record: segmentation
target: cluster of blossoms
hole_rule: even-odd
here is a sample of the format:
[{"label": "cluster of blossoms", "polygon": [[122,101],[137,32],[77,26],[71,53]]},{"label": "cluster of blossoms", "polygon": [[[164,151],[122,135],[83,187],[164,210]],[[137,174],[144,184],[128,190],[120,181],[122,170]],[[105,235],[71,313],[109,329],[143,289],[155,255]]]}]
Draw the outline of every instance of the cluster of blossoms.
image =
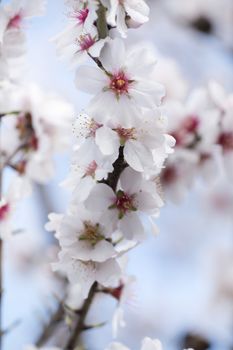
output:
[{"label": "cluster of blossoms", "polygon": [[25,20],[29,19],[35,16],[39,16],[43,14],[45,9],[45,0],[15,0],[5,6],[1,6],[0,11],[0,77],[0,81],[4,79],[15,79],[15,75],[17,75],[20,70],[18,69],[22,64],[22,59],[25,53],[25,47],[26,39],[24,30],[24,26]]},{"label": "cluster of blossoms", "polygon": [[[70,23],[67,29],[54,39],[60,56],[69,56],[75,65],[80,62],[80,58],[88,58],[97,66],[89,65],[77,68],[75,82],[78,89],[89,94],[93,95],[85,111],[78,116],[74,123],[73,129],[76,140],[73,154],[70,174],[63,184],[72,190],[72,198],[65,214],[49,214],[50,221],[46,226],[49,231],[54,231],[60,246],[59,261],[53,265],[55,270],[62,272],[68,279],[70,283],[81,290],[81,299],[87,298],[94,288],[100,293],[109,294],[118,300],[118,307],[114,317],[114,330],[124,323],[121,306],[132,279],[125,276],[122,262],[125,253],[140,243],[145,237],[145,228],[149,224],[152,232],[158,232],[154,221],[158,216],[163,203],[158,177],[169,154],[173,152],[174,138],[166,133],[167,123],[159,107],[165,94],[164,88],[156,79],[156,60],[150,49],[137,45],[128,48],[118,34],[125,37],[128,27],[135,27],[147,21],[149,10],[144,1],[127,1],[104,1],[100,2],[86,1],[68,1]],[[111,37],[106,32],[110,27]]]},{"label": "cluster of blossoms", "polygon": [[198,88],[191,92],[184,103],[171,99],[167,102],[166,109],[169,121],[169,132],[176,140],[175,153],[168,160],[166,166],[161,175],[161,181],[168,197],[175,201],[179,201],[191,187],[197,177],[201,175],[207,183],[214,182],[218,180],[221,168],[225,169],[226,177],[232,181],[233,149],[233,116],[232,112],[233,94],[228,95],[224,92],[221,86],[215,83],[211,83],[205,88]]},{"label": "cluster of blossoms", "polygon": [[[63,151],[70,143],[70,125],[73,115],[72,106],[55,95],[43,92],[33,84],[19,82],[16,84],[14,71],[20,72],[22,68],[22,60],[25,50],[24,20],[33,16],[41,15],[44,10],[45,0],[14,1],[0,8],[1,27],[0,52],[0,111],[1,133],[0,158],[1,159],[0,170],[1,175],[6,168],[13,169],[17,174],[10,183],[4,183],[4,193],[1,197],[0,206],[0,225],[1,239],[10,236],[13,230],[11,223],[13,214],[19,200],[29,193],[32,182],[43,183],[47,182],[54,175],[53,157],[55,153]],[[10,188],[5,191],[7,184]]]},{"label": "cluster of blossoms", "polygon": [[[12,231],[11,225],[12,217],[16,203],[24,196],[30,193],[31,183],[44,183],[48,181],[53,177],[54,173],[53,157],[56,153],[64,151],[70,144],[70,125],[73,114],[73,109],[68,103],[59,99],[56,95],[43,93],[36,85],[27,85],[23,86],[11,87],[10,92],[11,97],[4,105],[4,110],[2,110],[1,133],[2,133],[0,154],[1,158],[1,172],[6,168],[13,169],[17,174],[9,186],[9,190],[5,193],[1,201],[0,208],[0,215],[1,237],[6,237],[10,235]],[[0,92],[4,98],[5,93],[3,88]]]}]

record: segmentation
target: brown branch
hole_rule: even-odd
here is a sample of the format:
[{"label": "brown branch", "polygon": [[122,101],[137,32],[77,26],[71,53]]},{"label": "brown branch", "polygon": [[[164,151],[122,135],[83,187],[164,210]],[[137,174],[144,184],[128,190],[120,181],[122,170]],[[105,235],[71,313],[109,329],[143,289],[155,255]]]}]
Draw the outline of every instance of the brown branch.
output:
[{"label": "brown branch", "polygon": [[0,163],[0,172],[2,172],[4,168],[4,167],[9,166],[13,167],[11,163],[11,161],[17,154],[19,152],[23,149],[27,147],[29,145],[26,143],[19,145],[8,157],[1,165]]},{"label": "brown branch", "polygon": [[85,301],[81,310],[80,311],[80,316],[71,334],[71,336],[66,345],[64,350],[73,350],[78,343],[80,335],[85,328],[85,320],[88,312],[93,300],[98,288],[98,285],[96,281],[92,286],[89,292],[88,298]]},{"label": "brown branch", "polygon": [[122,145],[119,149],[119,155],[116,161],[114,162],[113,167],[114,169],[112,173],[109,173],[108,178],[99,182],[104,183],[111,187],[115,192],[117,185],[120,176],[122,172],[122,171],[129,165],[125,162],[123,152],[124,148]]},{"label": "brown branch", "polygon": [[35,344],[37,347],[41,347],[42,346],[48,341],[52,334],[55,328],[59,322],[63,320],[64,316],[64,310],[63,303],[59,301],[57,309],[53,315],[52,315],[50,320],[48,324],[44,327],[42,332]]},{"label": "brown branch", "polygon": [[108,35],[108,28],[106,18],[106,9],[102,4],[100,0],[99,2],[99,6],[97,12],[97,22],[96,22],[98,33],[99,39],[105,39]]}]

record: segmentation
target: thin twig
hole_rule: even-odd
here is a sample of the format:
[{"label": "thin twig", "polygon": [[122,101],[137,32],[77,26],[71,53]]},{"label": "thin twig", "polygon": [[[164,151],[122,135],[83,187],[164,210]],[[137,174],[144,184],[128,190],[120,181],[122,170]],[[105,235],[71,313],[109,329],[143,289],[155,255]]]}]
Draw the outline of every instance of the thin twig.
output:
[{"label": "thin twig", "polygon": [[44,345],[49,339],[58,323],[63,320],[64,316],[64,310],[63,303],[61,302],[59,302],[57,309],[53,315],[52,316],[48,324],[44,327],[42,332],[37,341],[36,342],[36,346],[40,347]]},{"label": "thin twig", "polygon": [[88,312],[93,300],[97,290],[98,285],[96,281],[92,286],[89,292],[88,298],[86,299],[80,312],[80,316],[71,334],[71,336],[67,343],[65,347],[65,350],[73,350],[78,343],[80,335],[85,328],[85,320]]},{"label": "thin twig", "polygon": [[19,145],[8,157],[4,162],[0,164],[0,172],[2,172],[5,167],[8,166],[12,166],[11,164],[11,160],[16,156],[18,152],[27,147],[29,145],[26,143]]}]

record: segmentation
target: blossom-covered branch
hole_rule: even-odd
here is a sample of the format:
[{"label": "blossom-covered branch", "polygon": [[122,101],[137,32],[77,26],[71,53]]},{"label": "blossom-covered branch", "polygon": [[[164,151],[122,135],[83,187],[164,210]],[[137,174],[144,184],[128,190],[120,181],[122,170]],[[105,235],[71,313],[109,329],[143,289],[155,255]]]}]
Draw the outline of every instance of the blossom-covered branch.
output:
[{"label": "blossom-covered branch", "polygon": [[69,8],[69,24],[66,30],[54,39],[60,56],[69,58],[74,67],[84,60],[89,58],[96,63],[96,68],[92,65],[79,67],[76,72],[76,86],[83,91],[94,95],[86,109],[85,113],[81,113],[74,123],[74,134],[76,138],[70,174],[64,184],[72,190],[72,198],[66,213],[61,215],[49,214],[50,221],[47,225],[48,230],[55,231],[60,245],[59,261],[53,267],[67,276],[71,284],[80,288],[79,298],[84,300],[83,306],[80,310],[79,317],[68,343],[68,348],[77,345],[87,313],[97,292],[111,295],[119,301],[119,308],[114,317],[114,328],[118,329],[118,324],[123,324],[120,301],[128,282],[121,262],[126,252],[140,243],[145,237],[145,225],[149,223],[152,231],[156,230],[154,220],[159,214],[159,209],[163,204],[157,178],[169,153],[173,153],[174,138],[166,134],[166,119],[158,108],[164,95],[164,87],[157,82],[155,73],[156,61],[154,55],[148,48],[137,46],[126,48],[124,42],[115,32],[114,26],[124,38],[129,27],[137,27],[148,20],[149,8],[143,0],[135,4],[131,0],[120,3],[112,1],[66,1]]}]

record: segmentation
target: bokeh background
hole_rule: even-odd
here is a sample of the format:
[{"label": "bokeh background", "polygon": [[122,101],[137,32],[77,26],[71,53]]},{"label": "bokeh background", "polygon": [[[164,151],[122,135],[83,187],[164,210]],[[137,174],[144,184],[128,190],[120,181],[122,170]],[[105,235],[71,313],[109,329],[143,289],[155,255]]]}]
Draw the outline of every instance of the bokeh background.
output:
[{"label": "bokeh background", "polygon": [[[178,206],[168,202],[162,210],[159,222],[160,234],[156,237],[152,237],[149,231],[147,241],[129,254],[128,272],[137,278],[132,298],[125,307],[127,326],[120,331],[118,339],[134,349],[139,349],[141,340],[145,335],[160,339],[167,350],[182,349],[182,342],[187,333],[203,338],[210,344],[210,350],[233,350],[233,212],[228,215],[214,215],[208,208],[203,194],[206,189],[202,183],[198,183]],[[52,246],[53,236],[44,230],[48,212],[53,211],[62,212],[65,208],[70,194],[58,185],[67,175],[69,168],[69,154],[55,158],[57,169],[55,179],[45,187],[35,187],[33,197],[25,200],[18,210],[15,220],[16,226],[23,231],[5,245],[4,287],[4,323],[6,327],[16,322],[17,326],[5,337],[4,350],[20,350],[26,344],[35,340],[53,308],[56,297],[54,282],[48,262],[54,259],[56,249]],[[174,60],[189,89],[207,83],[210,79],[220,81],[228,92],[233,90],[233,10],[232,1],[213,0],[207,1],[204,10],[200,1],[188,0],[150,0],[151,11],[150,22],[137,30],[130,30],[128,42],[145,42],[154,46],[160,56]],[[65,27],[67,11],[62,0],[48,0],[47,14],[43,17],[34,19],[26,27],[28,34],[28,56],[24,79],[36,82],[46,91],[55,91],[74,105],[77,113],[87,105],[89,96],[81,93],[74,88],[74,73],[67,64],[57,59],[54,44],[49,40]],[[86,332],[83,339],[89,350],[102,350],[112,340],[111,327],[111,317],[115,304],[107,300],[98,300],[89,317],[97,321],[110,321],[102,328]],[[11,174],[6,172],[6,186]],[[188,8],[187,3],[194,3],[192,9]],[[165,74],[172,79],[168,70]],[[174,89],[178,82],[173,81]]]}]

